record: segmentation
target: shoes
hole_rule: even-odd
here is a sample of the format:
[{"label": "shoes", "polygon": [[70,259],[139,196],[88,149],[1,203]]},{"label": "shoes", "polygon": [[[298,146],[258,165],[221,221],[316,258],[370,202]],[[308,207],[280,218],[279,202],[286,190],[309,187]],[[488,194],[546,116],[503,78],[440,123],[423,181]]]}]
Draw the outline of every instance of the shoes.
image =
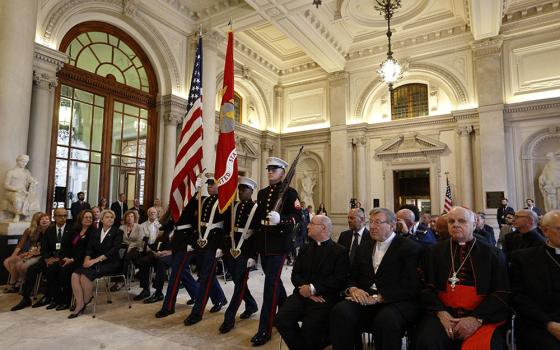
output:
[{"label": "shoes", "polygon": [[202,319],[203,318],[199,315],[198,315],[191,313],[184,321],[184,325],[188,326],[193,325],[201,321]]},{"label": "shoes", "polygon": [[251,310],[246,310],[240,315],[240,319],[249,319],[252,315],[258,311],[258,307],[257,309]]},{"label": "shoes", "polygon": [[68,319],[72,319],[75,318],[84,313],[86,306],[85,304],[78,312],[72,313],[68,316]]},{"label": "shoes", "polygon": [[160,292],[156,292],[142,302],[146,303],[144,304],[149,304],[157,302],[163,300],[164,298],[163,294]]},{"label": "shoes", "polygon": [[144,290],[133,298],[135,301],[139,301],[147,298],[151,295],[150,294],[149,290],[145,290],[144,288]]},{"label": "shoes", "polygon": [[224,301],[219,302],[216,304],[214,304],[210,310],[210,313],[214,313],[220,311],[224,305],[225,306],[228,302],[227,299],[222,300]]},{"label": "shoes", "polygon": [[29,306],[31,306],[31,299],[29,298],[24,297],[18,304],[11,308],[11,311],[17,311],[25,308]]},{"label": "shoes", "polygon": [[[94,298],[93,295],[90,297],[90,299],[83,305],[87,306],[92,302]],[[75,310],[75,307],[74,308]]]},{"label": "shoes", "polygon": [[46,305],[50,304],[51,301],[47,297],[43,296],[43,298],[42,298],[38,301],[32,305],[32,308],[36,308],[45,306]]},{"label": "shoes", "polygon": [[61,304],[56,307],[56,311],[60,311],[65,310],[69,308],[69,305],[67,304]]},{"label": "shoes", "polygon": [[193,299],[189,299],[186,304],[188,306],[194,305],[195,304],[195,300]]},{"label": "shoes", "polygon": [[14,285],[10,285],[4,289],[4,293],[9,294],[14,293],[18,293],[20,289],[18,285],[12,284]]},{"label": "shoes", "polygon": [[271,336],[263,332],[264,333],[258,333],[250,339],[254,347],[263,345],[268,342],[271,338]]},{"label": "shoes", "polygon": [[175,311],[171,311],[163,310],[163,309],[159,311],[155,314],[156,319],[157,318],[163,318],[168,316],[172,314],[174,314]]},{"label": "shoes", "polygon": [[110,287],[110,291],[112,292],[116,292],[120,290],[124,285],[124,283],[122,282],[116,282]]},{"label": "shoes", "polygon": [[48,310],[54,309],[58,307],[58,304],[56,302],[52,301],[51,304],[50,302],[46,308]]},{"label": "shoes", "polygon": [[69,307],[69,311],[71,312],[75,311],[75,305],[73,305]]},{"label": "shoes", "polygon": [[223,322],[219,328],[219,332],[222,334],[228,333],[232,329],[234,328],[234,323],[229,323]]}]

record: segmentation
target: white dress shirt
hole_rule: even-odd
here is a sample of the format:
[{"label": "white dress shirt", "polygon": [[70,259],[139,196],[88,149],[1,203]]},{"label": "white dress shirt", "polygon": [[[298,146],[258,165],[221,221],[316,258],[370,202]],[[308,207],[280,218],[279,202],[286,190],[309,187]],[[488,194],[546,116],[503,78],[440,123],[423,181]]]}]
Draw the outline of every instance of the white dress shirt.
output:
[{"label": "white dress shirt", "polygon": [[383,242],[376,241],[375,243],[375,247],[373,255],[373,262],[374,272],[376,272],[378,268],[381,263],[383,258],[389,247],[392,241],[396,236],[395,232],[392,232],[390,236]]},{"label": "white dress shirt", "polygon": [[102,227],[101,231],[100,242],[102,243],[107,234],[110,231],[110,227],[106,232]]}]

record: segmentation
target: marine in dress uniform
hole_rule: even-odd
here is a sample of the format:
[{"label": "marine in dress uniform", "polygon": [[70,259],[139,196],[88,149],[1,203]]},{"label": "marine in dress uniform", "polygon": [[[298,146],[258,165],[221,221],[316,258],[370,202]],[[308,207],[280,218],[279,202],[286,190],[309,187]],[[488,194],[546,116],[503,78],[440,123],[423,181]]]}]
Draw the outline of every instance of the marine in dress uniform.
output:
[{"label": "marine in dress uniform", "polygon": [[188,326],[198,323],[202,318],[209,296],[215,303],[209,312],[218,312],[228,302],[216,277],[216,259],[218,250],[223,248],[225,236],[224,225],[224,218],[231,213],[227,209],[222,215],[218,209],[218,186],[213,178],[213,174],[207,174],[208,179],[207,182],[209,196],[203,199],[200,226],[201,230],[194,245],[200,269],[199,274],[199,282],[200,286],[198,292],[191,314],[184,320],[184,324]]},{"label": "marine in dress uniform", "polygon": [[455,207],[447,215],[450,238],[440,241],[427,253],[421,270],[424,286],[420,294],[420,300],[426,312],[425,316],[416,329],[415,345],[417,350],[478,349],[504,349],[505,336],[503,324],[508,320],[511,310],[508,304],[510,294],[507,267],[503,254],[484,240],[478,239],[473,235],[475,224],[475,214],[469,210],[461,207]]},{"label": "marine in dress uniform", "polygon": [[[240,177],[238,188],[239,201],[234,206],[235,213],[234,217],[233,228],[234,239],[231,243],[231,237],[226,237],[226,242],[229,242],[230,249],[224,251],[225,254],[230,254],[233,259],[232,271],[231,271],[235,287],[230,303],[225,313],[224,320],[219,329],[220,333],[228,333],[234,326],[236,313],[243,300],[245,303],[245,310],[240,316],[241,319],[247,319],[258,310],[257,303],[251,294],[247,284],[250,268],[255,265],[256,254],[255,238],[254,234],[255,222],[254,220],[257,207],[251,198],[254,190],[257,184],[253,179],[246,177]],[[227,228],[231,228],[231,219],[227,220]]]},{"label": "marine in dress uniform", "polygon": [[258,249],[261,259],[261,263],[265,277],[263,297],[263,302],[261,308],[258,332],[250,339],[254,346],[261,346],[270,340],[273,325],[277,307],[283,303],[287,296],[281,278],[282,269],[287,255],[290,251],[293,230],[300,208],[297,191],[291,187],[286,188],[286,195],[280,212],[274,211],[274,207],[277,201],[283,176],[288,165],[284,160],[276,157],[269,157],[266,162],[269,182],[269,186],[259,191],[257,197],[257,210],[256,219],[259,226],[257,233],[257,241]]}]

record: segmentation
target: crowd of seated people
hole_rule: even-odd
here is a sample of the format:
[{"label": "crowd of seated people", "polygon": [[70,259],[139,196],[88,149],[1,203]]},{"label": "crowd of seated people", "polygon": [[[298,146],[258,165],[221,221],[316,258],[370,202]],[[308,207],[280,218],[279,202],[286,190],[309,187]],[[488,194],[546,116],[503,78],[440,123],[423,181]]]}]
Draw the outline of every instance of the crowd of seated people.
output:
[{"label": "crowd of seated people", "polygon": [[[330,344],[334,350],[361,348],[361,333],[372,333],[376,350],[401,349],[403,336],[407,336],[412,349],[505,349],[511,315],[516,314],[516,340],[522,349],[560,349],[560,210],[553,210],[540,217],[534,207],[513,211],[505,202],[498,241],[483,212],[476,213],[464,207],[455,207],[442,215],[421,214],[410,205],[395,212],[382,208],[372,209],[368,214],[353,208],[348,214],[349,230],[342,233],[337,243],[332,240],[332,221],[324,214],[313,215],[308,225],[308,240],[296,258],[291,278],[295,289],[279,308],[274,323],[290,349],[320,349]],[[76,303],[68,318],[80,316],[93,299],[93,281],[101,276],[129,271],[127,263],[138,268],[141,292],[134,298],[148,304],[165,300],[156,317],[164,317],[174,312],[176,289],[170,284],[164,297],[163,288],[168,268],[188,260],[190,251],[175,237],[172,227],[159,224],[158,210],[152,207],[147,210],[147,221],[139,225],[137,211],[124,211],[122,226],[116,227],[114,211],[95,208],[80,211],[72,227],[66,227],[66,209],[55,209],[53,224],[47,214],[37,213],[22,237],[15,251],[4,263],[11,275],[8,291],[17,291],[19,282],[24,284],[22,301],[11,310],[17,310],[31,305],[30,292],[38,273],[45,272],[47,283],[45,295],[36,305],[58,310],[68,309],[73,295]],[[176,272],[170,278],[176,283],[191,284],[191,299],[196,297],[197,280]],[[150,281],[150,267],[154,268],[155,278]],[[156,291],[151,295],[150,282]],[[100,221],[95,228],[96,215]]]}]

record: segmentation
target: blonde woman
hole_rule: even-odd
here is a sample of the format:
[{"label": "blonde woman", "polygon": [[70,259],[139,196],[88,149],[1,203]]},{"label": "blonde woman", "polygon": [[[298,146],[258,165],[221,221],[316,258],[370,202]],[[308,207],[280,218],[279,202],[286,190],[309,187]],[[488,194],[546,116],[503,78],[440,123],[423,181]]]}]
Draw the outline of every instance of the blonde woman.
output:
[{"label": "blonde woman", "polygon": [[[132,209],[125,212],[123,219],[124,223],[120,227],[120,229],[123,233],[123,244],[127,246],[126,255],[125,253],[123,268],[123,273],[127,276],[131,263],[138,265],[138,261],[140,258],[140,254],[143,250],[144,243],[142,239],[143,237],[140,231],[140,225],[138,224],[139,216],[137,211]],[[121,289],[124,284],[121,280],[111,286],[111,291],[117,291]]]}]

